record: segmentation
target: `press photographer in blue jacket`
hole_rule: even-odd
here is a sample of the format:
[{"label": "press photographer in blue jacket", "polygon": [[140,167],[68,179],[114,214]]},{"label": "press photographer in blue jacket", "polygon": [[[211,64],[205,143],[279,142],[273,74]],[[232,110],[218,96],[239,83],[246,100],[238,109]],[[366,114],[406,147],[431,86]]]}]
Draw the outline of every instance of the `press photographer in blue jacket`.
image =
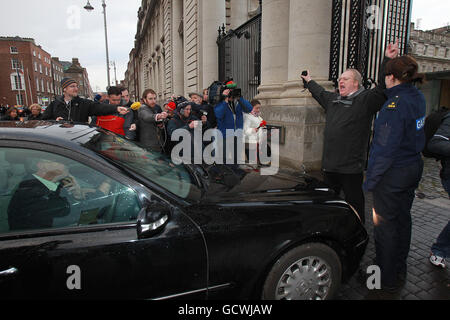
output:
[{"label": "press photographer in blue jacket", "polygon": [[[215,106],[214,110],[217,122],[217,128],[222,134],[223,139],[224,163],[230,163],[237,164],[238,160],[237,156],[238,152],[237,145],[237,139],[243,139],[243,112],[250,113],[253,108],[250,102],[246,100],[237,93],[236,86],[233,82],[228,82],[221,94],[222,96],[222,101]],[[233,150],[226,150],[226,139],[233,139],[234,152],[233,156],[229,153]],[[235,132],[240,129],[240,138]],[[234,136],[229,136],[230,130],[232,130]],[[229,131],[227,135],[227,130]]]},{"label": "press photographer in blue jacket", "polygon": [[426,104],[424,96],[412,83],[423,80],[423,75],[418,74],[418,64],[411,56],[403,56],[391,60],[386,64],[385,81],[387,89],[385,93],[388,99],[380,111],[375,121],[374,132],[364,189],[373,192],[373,207],[374,235],[376,251],[376,262],[381,270],[381,280],[382,288],[388,291],[395,291],[399,289],[406,276],[406,260],[409,252],[411,237],[411,209],[415,194],[422,175],[423,167],[421,152],[425,145],[424,125],[426,112]]}]

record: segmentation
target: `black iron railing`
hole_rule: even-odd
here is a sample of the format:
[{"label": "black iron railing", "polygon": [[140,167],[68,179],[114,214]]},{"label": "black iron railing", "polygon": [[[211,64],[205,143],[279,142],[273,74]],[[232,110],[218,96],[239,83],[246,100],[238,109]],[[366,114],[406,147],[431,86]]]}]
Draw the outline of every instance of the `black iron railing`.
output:
[{"label": "black iron railing", "polygon": [[261,82],[261,14],[258,14],[237,29],[226,32],[225,26],[219,27],[219,35],[217,41],[219,52],[219,81],[225,81],[231,78],[235,81],[242,90],[243,97],[250,100],[258,94],[258,88]]},{"label": "black iron railing", "polygon": [[399,39],[400,54],[407,53],[409,35],[411,0],[333,0],[332,11],[329,80],[334,81],[336,85],[340,74],[348,68],[358,69],[361,73],[366,87],[370,87],[377,79],[380,64],[387,44]]}]

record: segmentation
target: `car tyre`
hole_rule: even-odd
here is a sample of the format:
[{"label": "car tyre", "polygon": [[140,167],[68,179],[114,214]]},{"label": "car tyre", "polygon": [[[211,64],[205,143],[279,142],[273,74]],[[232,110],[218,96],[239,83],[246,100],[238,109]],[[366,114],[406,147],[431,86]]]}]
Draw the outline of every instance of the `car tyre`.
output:
[{"label": "car tyre", "polygon": [[335,251],[328,246],[320,243],[308,243],[295,248],[291,250],[279,258],[274,265],[268,275],[264,284],[262,298],[265,300],[328,300],[333,298],[340,286],[342,271],[340,260]]}]

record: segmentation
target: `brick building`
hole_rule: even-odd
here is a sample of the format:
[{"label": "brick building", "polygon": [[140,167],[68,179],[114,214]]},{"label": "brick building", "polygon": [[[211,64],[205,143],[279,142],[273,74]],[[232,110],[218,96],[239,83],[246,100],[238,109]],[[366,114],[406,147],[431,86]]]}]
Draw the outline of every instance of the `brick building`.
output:
[{"label": "brick building", "polygon": [[34,103],[38,103],[45,106],[49,104],[53,96],[54,89],[52,75],[52,62],[51,55],[35,43],[34,39],[29,38],[11,37],[0,37],[0,103],[4,105],[30,105]]},{"label": "brick building", "polygon": [[58,57],[53,57],[52,60],[52,73],[54,92],[54,98],[59,95],[62,95],[61,82],[61,81],[64,77],[64,69],[63,65],[59,59]]},{"label": "brick building", "polygon": [[93,99],[94,95],[89,81],[88,74],[86,68],[82,67],[80,63],[78,58],[73,58],[70,64],[67,62],[62,61],[61,63],[64,67],[64,77],[72,78],[78,82],[79,90],[79,96],[83,98]]}]

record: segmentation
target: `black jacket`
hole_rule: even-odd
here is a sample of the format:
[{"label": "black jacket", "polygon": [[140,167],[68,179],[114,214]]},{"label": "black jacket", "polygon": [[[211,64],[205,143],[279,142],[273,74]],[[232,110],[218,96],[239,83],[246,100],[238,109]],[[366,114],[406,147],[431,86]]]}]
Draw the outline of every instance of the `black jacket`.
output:
[{"label": "black jacket", "polygon": [[180,116],[179,114],[175,114],[173,118],[168,122],[167,129],[169,138],[169,140],[172,135],[173,132],[178,129],[184,129],[188,130],[192,135],[194,131],[194,129],[190,129],[189,126],[190,122],[199,120],[196,116],[192,115],[189,116],[189,118],[185,118]]},{"label": "black jacket", "polygon": [[55,120],[60,117],[67,121],[80,122],[88,122],[89,116],[100,116],[113,114],[117,112],[117,106],[107,104],[103,104],[90,100],[81,98],[77,96],[66,106],[63,96],[58,96],[46,109],[42,116],[42,120]]},{"label": "black jacket", "polygon": [[42,120],[43,115],[41,112],[39,115],[35,116],[31,115],[27,117],[29,118],[26,120]]},{"label": "black jacket", "polygon": [[7,209],[8,213],[8,219],[10,230],[22,230],[46,228],[51,228],[53,225],[53,218],[67,216],[70,212],[70,203],[67,198],[70,196],[62,189],[58,188],[57,191],[51,191],[46,187],[34,176],[30,175],[21,182],[13,195]]},{"label": "black jacket", "polygon": [[349,97],[342,98],[338,93],[327,91],[313,80],[308,83],[308,88],[317,102],[325,109],[326,117],[322,165],[323,171],[347,174],[353,174],[362,173],[365,168],[367,156],[367,151],[371,130],[371,126],[374,115],[378,112],[386,101],[386,97],[384,93],[385,86],[384,79],[384,67],[387,60],[386,58],[381,67],[378,86],[369,90],[362,89],[355,93]]},{"label": "black jacket", "polygon": [[428,143],[428,149],[432,152],[440,155],[444,158],[441,159],[442,166],[441,177],[444,179],[450,179],[450,113],[447,113],[438,129],[435,134]]}]

